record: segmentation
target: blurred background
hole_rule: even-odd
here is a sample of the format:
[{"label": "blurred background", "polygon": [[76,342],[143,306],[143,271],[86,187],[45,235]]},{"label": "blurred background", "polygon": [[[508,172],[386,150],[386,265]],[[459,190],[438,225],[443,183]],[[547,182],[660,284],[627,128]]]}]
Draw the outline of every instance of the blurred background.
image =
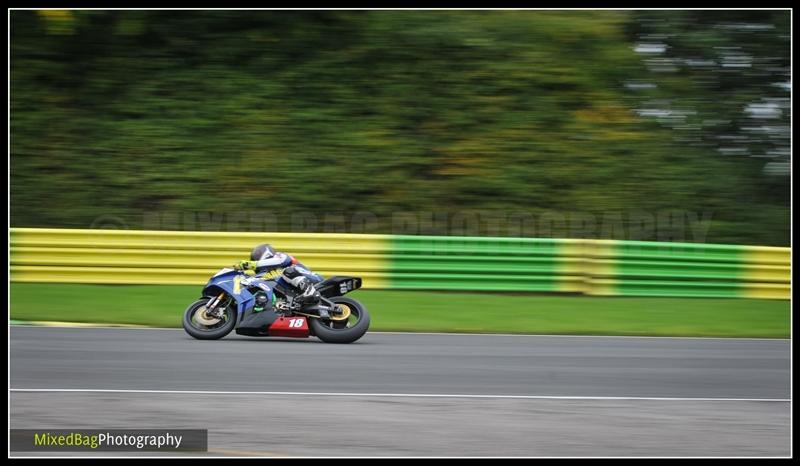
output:
[{"label": "blurred background", "polygon": [[[277,211],[271,231],[322,231],[319,221],[297,226],[286,213],[368,212],[371,220],[356,233],[403,233],[391,219],[398,212],[456,213],[471,210],[538,216],[554,212],[580,212],[600,218],[635,211],[653,213],[676,208],[704,219],[705,242],[783,246],[789,244],[790,186],[790,11],[66,11],[12,11],[10,17],[11,155],[11,224],[15,227],[87,228],[104,216],[119,220],[128,229],[159,229],[151,223],[153,213]],[[570,231],[548,229],[528,232],[501,226],[490,234],[569,237]],[[164,229],[216,229],[213,223],[194,219]],[[623,231],[603,230],[591,235],[619,239],[659,239],[654,234],[631,238]],[[452,234],[447,226],[434,223],[411,233]]]},{"label": "blurred background", "polygon": [[[425,456],[774,456],[791,454],[790,68],[791,11],[652,11],[284,11],[12,10],[10,15],[10,174],[9,421],[17,428],[209,428],[210,454],[237,456]],[[370,332],[353,345],[229,335],[212,349],[179,330],[208,277],[266,241],[323,275],[362,276],[364,287],[351,295],[370,310]],[[613,338],[608,336],[713,337],[709,338]]]}]

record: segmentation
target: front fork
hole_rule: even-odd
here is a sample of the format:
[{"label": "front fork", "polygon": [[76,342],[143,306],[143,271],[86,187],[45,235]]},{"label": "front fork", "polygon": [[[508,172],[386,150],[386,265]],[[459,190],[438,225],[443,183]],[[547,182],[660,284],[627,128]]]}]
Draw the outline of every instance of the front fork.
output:
[{"label": "front fork", "polygon": [[210,301],[206,307],[206,314],[218,318],[222,317],[220,309],[217,309],[217,307],[225,296],[224,291]]}]

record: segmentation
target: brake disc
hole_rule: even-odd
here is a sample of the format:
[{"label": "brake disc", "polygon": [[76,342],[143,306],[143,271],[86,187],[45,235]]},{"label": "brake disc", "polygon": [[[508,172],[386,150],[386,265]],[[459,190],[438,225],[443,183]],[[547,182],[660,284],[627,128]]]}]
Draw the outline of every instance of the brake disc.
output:
[{"label": "brake disc", "polygon": [[194,315],[194,317],[197,322],[203,325],[210,326],[218,323],[222,320],[217,317],[209,316],[207,313],[207,308],[203,305]]}]

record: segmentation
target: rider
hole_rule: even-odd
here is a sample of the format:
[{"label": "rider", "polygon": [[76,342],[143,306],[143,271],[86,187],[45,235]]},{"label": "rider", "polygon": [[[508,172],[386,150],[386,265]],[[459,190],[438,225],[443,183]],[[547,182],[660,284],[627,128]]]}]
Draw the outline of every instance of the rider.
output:
[{"label": "rider", "polygon": [[292,256],[285,253],[276,251],[270,244],[260,244],[251,251],[250,260],[242,260],[235,264],[234,268],[238,270],[253,270],[257,278],[272,277],[276,279],[280,278],[303,293],[296,298],[307,303],[317,303],[321,296],[313,285],[323,280],[321,276],[312,272]]}]

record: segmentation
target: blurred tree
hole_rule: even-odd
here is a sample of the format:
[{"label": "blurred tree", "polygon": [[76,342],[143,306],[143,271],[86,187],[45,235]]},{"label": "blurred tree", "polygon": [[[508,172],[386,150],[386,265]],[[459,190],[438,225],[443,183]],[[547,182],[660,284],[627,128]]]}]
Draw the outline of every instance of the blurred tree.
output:
[{"label": "blurred tree", "polygon": [[729,208],[739,210],[736,219],[731,211],[728,216],[744,229],[748,223],[771,230],[789,223],[791,118],[790,16],[788,11],[710,11],[694,10],[690,11],[637,11],[628,25],[629,33],[650,74],[628,82],[627,87],[639,95],[638,113],[656,120],[672,130],[675,141],[681,145],[699,148],[706,157],[730,159],[738,175],[729,182],[744,185],[730,190],[737,196],[729,201]]},{"label": "blurred tree", "polygon": [[[727,156],[720,148],[745,146],[750,153],[780,149],[779,139],[748,132],[746,123],[781,112],[777,122],[789,117],[778,98],[784,90],[770,83],[783,71],[761,78],[682,63],[691,73],[654,73],[649,57],[695,57],[692,38],[681,39],[658,55],[640,53],[684,34],[701,34],[703,27],[688,12],[663,12],[664,18],[636,12],[592,11],[125,11],[82,10],[62,12],[11,11],[11,221],[14,226],[88,227],[100,215],[117,216],[136,229],[147,212],[237,212],[264,209],[285,214],[297,211],[312,213],[370,211],[378,220],[369,231],[391,233],[393,212],[422,211],[453,214],[469,210],[539,215],[551,212],[657,212],[674,208],[714,214],[707,241],[776,244],[788,243],[788,198],[783,177],[769,177],[754,169],[755,157]],[[777,16],[761,22],[775,26],[746,36],[751,51],[710,52],[716,45],[699,49],[722,57],[748,55],[765,70],[779,69],[788,58],[786,30]],[[688,129],[648,115],[665,109],[685,111]],[[738,36],[726,28],[702,39],[734,48]],[[289,215],[283,215],[277,229],[292,229]],[[564,235],[563,231],[541,229],[534,234]],[[448,228],[433,227],[426,232],[448,234]],[[188,227],[216,228],[213,222]]]}]

